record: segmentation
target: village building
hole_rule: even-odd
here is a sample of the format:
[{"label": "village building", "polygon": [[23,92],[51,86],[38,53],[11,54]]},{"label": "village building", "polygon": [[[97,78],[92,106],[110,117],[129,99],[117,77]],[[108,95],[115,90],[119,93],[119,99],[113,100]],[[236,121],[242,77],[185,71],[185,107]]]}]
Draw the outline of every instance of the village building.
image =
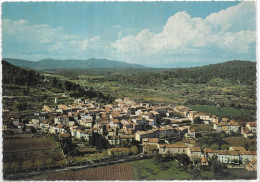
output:
[{"label": "village building", "polygon": [[257,124],[256,122],[250,122],[246,124],[246,126],[252,133],[256,133],[257,131],[257,126],[256,128]]},{"label": "village building", "polygon": [[203,124],[208,124],[212,122],[212,117],[211,119],[210,114],[206,113],[199,113],[201,112],[195,114],[195,119],[197,117],[201,118],[199,119],[205,123]]},{"label": "village building", "polygon": [[187,154],[190,158],[192,162],[193,161],[197,159],[199,159],[199,162],[203,156],[202,149],[199,147],[191,146],[193,147],[188,147]]},{"label": "village building", "polygon": [[159,147],[159,154],[165,155],[166,154],[173,154],[171,155],[178,154],[183,154],[181,153],[187,154],[188,152],[188,146],[184,144],[160,144]]},{"label": "village building", "polygon": [[190,147],[195,146],[195,142],[197,142],[193,139],[185,139],[181,141],[183,142],[181,143],[188,145]]},{"label": "village building", "polygon": [[54,117],[54,123],[57,124],[69,125],[69,117],[67,115],[63,114],[62,115]]},{"label": "village building", "polygon": [[50,124],[53,122],[48,121],[44,120],[46,121],[41,121],[40,126],[41,131],[44,132],[48,132],[50,127]]},{"label": "village building", "polygon": [[230,146],[229,149],[231,151],[235,151],[240,152],[245,151],[247,150],[243,147],[234,146]]},{"label": "village building", "polygon": [[[203,165],[208,165],[208,159],[216,155],[222,164],[237,164],[241,163],[246,164],[247,170],[254,170],[256,166],[256,151],[246,151],[245,147],[230,146],[228,150],[213,150],[209,148],[202,149],[196,145],[196,132],[191,123],[197,116],[206,124],[213,123],[213,129],[218,132],[223,132],[228,133],[234,132],[239,133],[242,124],[224,117],[219,123],[219,118],[215,115],[193,111],[185,106],[153,106],[143,103],[137,104],[136,102],[126,99],[117,99],[118,108],[110,104],[103,106],[94,101],[88,100],[84,100],[85,103],[79,100],[74,105],[68,105],[59,104],[56,111],[48,106],[44,106],[43,111],[35,113],[35,117],[31,120],[29,124],[23,125],[20,120],[10,119],[7,122],[13,121],[16,126],[12,128],[18,132],[31,132],[33,126],[35,128],[39,127],[39,131],[46,132],[57,135],[60,140],[73,139],[91,141],[97,136],[102,136],[112,146],[131,146],[134,141],[140,142],[144,152],[149,145],[155,145],[161,155],[173,154],[187,154],[193,162],[199,162]],[[249,122],[241,128],[241,134],[247,137],[254,136],[256,132],[256,122]],[[157,126],[157,117],[162,113],[168,116],[163,118],[165,122]],[[9,128],[7,123],[4,128],[6,130]],[[175,141],[182,141],[177,143],[169,144]],[[48,118],[55,118],[51,121],[48,121]],[[114,149],[119,151],[121,149]]]},{"label": "village building", "polygon": [[195,129],[190,127],[188,130],[188,133],[185,133],[185,137],[188,138],[196,138],[196,134]]},{"label": "village building", "polygon": [[55,109],[50,107],[46,105],[45,104],[42,110],[43,111],[45,111],[47,113],[55,112]]},{"label": "village building", "polygon": [[224,122],[218,123],[214,123],[213,128],[215,130],[218,132],[220,132],[224,131],[226,133],[230,133],[231,131],[236,132],[240,132],[240,126],[237,122],[233,121],[229,121],[231,122]]},{"label": "village building", "polygon": [[221,162],[225,164],[239,164],[240,156],[238,152],[236,151],[224,150],[220,150],[218,153],[218,158],[220,161]]}]

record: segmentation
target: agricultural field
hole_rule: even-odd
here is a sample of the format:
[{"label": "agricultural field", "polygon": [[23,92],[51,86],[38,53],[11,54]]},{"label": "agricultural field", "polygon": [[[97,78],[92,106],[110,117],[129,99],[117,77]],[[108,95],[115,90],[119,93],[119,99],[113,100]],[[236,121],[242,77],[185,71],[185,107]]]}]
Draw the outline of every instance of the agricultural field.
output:
[{"label": "agricultural field", "polygon": [[[14,137],[13,138],[7,137],[9,138],[4,138],[3,145],[3,150],[9,152],[13,152],[20,151],[18,152],[26,151],[45,150],[51,149],[55,147],[55,145],[51,142],[42,137],[34,137],[30,135],[29,136],[29,137],[18,138]],[[41,145],[36,145],[39,144]]]},{"label": "agricultural field", "polygon": [[7,137],[3,136],[3,163],[8,167],[6,168],[11,170],[11,165],[13,162],[17,162],[20,167],[18,168],[20,168],[25,161],[29,161],[33,164],[36,160],[38,160],[42,161],[42,165],[46,165],[44,164],[47,160],[51,160],[53,163],[63,159],[62,153],[60,149],[59,144],[41,136],[36,136],[31,134],[25,135],[27,134],[22,134],[21,136],[17,134],[10,137],[10,135]]},{"label": "agricultural field", "polygon": [[250,112],[249,112],[245,110],[240,110],[228,107],[219,107],[208,105],[189,105],[187,106],[193,110],[207,113],[214,114],[221,117],[226,117],[241,116],[245,115],[246,116],[250,116]]},{"label": "agricultural field", "polygon": [[238,137],[229,137],[223,138],[228,144],[236,146],[243,146],[247,143],[250,144],[248,143],[256,142],[256,139],[248,139],[241,136],[236,136]]},{"label": "agricultural field", "polygon": [[133,175],[135,180],[192,180],[193,178],[191,174],[185,170],[179,167],[178,163],[175,161],[171,161],[162,163],[159,165],[154,164],[154,162],[150,159],[145,159],[147,160],[143,160],[131,162],[132,169],[133,171]]},{"label": "agricultural field", "polygon": [[213,124],[192,124],[192,126],[195,130],[196,131],[204,135],[208,135],[212,133],[213,129]]},{"label": "agricultural field", "polygon": [[95,180],[101,180],[105,181],[110,180],[122,180],[120,181],[127,180],[134,180],[131,167],[129,163],[125,163],[123,164],[113,165],[83,170],[71,172],[65,172],[53,174],[49,175],[46,180],[54,181],[55,180],[71,180],[69,181],[76,180],[88,180],[86,181]]}]

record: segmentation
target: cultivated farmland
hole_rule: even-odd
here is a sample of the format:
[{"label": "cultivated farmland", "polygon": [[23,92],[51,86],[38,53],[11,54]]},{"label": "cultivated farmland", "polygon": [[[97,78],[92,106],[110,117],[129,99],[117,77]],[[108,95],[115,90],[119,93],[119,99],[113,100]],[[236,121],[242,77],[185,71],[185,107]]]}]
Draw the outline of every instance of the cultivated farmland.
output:
[{"label": "cultivated farmland", "polygon": [[47,177],[47,180],[52,180],[50,181],[59,180],[107,180],[133,180],[133,177],[131,167],[129,163],[123,163],[125,164],[114,165],[96,168],[89,169],[72,172],[66,172],[54,174]]},{"label": "cultivated farmland", "polygon": [[62,160],[62,154],[59,145],[52,141],[45,138],[41,136],[36,136],[28,134],[29,135],[13,135],[13,137],[5,137],[4,135],[3,144],[3,162],[11,164],[11,162],[18,162],[20,166],[24,161],[25,161],[29,160],[33,162],[34,161],[38,159],[38,160],[45,161],[49,159],[52,159],[53,161]]},{"label": "cultivated farmland", "polygon": [[5,138],[3,142],[3,147],[4,151],[24,151],[35,150],[50,149],[54,147],[54,144],[42,137],[37,138],[31,137],[33,138],[29,137],[18,138],[12,137],[14,138]]}]

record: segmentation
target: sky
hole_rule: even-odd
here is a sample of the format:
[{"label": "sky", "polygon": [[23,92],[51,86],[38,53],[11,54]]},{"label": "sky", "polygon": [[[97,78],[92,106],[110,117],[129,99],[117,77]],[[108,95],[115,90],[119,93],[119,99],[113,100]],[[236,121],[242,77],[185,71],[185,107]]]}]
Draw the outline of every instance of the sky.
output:
[{"label": "sky", "polygon": [[2,57],[14,58],[35,61],[48,58],[59,59],[86,59],[93,58],[114,60],[140,64],[151,67],[159,67],[163,68],[199,66],[234,60],[245,60],[256,61],[256,6],[254,1],[242,2],[238,1],[178,2],[163,2],[152,2],[6,2],[2,3]]}]

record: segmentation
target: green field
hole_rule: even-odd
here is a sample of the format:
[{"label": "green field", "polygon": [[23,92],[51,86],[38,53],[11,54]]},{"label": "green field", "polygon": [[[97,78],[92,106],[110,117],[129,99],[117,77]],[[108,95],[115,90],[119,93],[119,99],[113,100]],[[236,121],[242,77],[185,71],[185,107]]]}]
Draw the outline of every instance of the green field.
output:
[{"label": "green field", "polygon": [[163,163],[159,165],[154,164],[152,160],[153,159],[145,159],[147,160],[135,161],[131,163],[133,174],[135,180],[189,180],[193,179],[192,175],[185,170],[179,167],[178,163],[174,161],[166,162]]},{"label": "green field", "polygon": [[[154,164],[153,160],[151,159],[148,159],[144,160],[131,162],[132,169],[134,178],[136,180],[194,180],[194,179],[190,172],[180,167],[176,161],[172,161],[160,163],[159,165]],[[256,179],[257,175],[257,172],[253,171],[248,171],[245,169],[233,168],[231,169],[224,169],[224,173],[223,174],[214,176],[213,171],[207,171],[201,170],[201,175],[200,179],[205,180],[224,180],[245,179]]]},{"label": "green field", "polygon": [[256,139],[248,139],[241,136],[237,136],[239,137],[229,137],[223,138],[227,143],[228,141],[228,144],[235,146],[244,146],[246,142],[247,143],[256,142]]},{"label": "green field", "polygon": [[219,107],[208,105],[188,105],[189,108],[196,111],[203,112],[207,113],[214,114],[221,117],[225,117],[240,116],[245,115],[249,116],[251,115],[250,112],[244,110],[240,110],[232,108],[226,107]]},{"label": "green field", "polygon": [[203,180],[237,180],[247,179],[248,180],[252,180],[257,178],[257,172],[255,171],[247,171],[246,169],[240,168],[228,168],[230,169],[225,169],[223,174],[217,175],[214,178],[214,175],[212,171],[202,171],[201,174]]}]

